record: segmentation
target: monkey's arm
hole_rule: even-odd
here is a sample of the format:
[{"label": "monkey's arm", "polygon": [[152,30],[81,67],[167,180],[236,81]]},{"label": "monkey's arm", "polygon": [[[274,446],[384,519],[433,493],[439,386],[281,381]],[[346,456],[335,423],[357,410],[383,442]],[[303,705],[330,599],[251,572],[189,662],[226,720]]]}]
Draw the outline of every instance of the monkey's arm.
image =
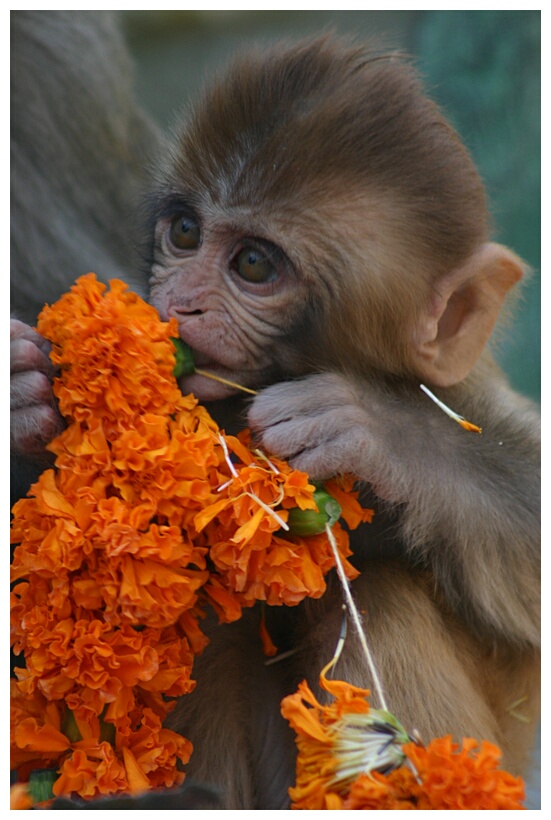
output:
[{"label": "monkey's arm", "polygon": [[[493,386],[492,400],[480,397],[472,420],[484,427],[482,435],[466,431],[440,411],[419,389],[361,385],[334,374],[323,374],[269,387],[256,398],[249,413],[250,425],[265,447],[285,458],[315,479],[349,471],[372,485],[377,495],[399,511],[401,535],[411,550],[429,563],[448,602],[474,629],[521,643],[539,643],[539,421],[536,414],[504,385]],[[453,407],[460,412],[475,411],[473,403],[470,407]],[[467,392],[459,390],[455,398],[468,396]]]}]

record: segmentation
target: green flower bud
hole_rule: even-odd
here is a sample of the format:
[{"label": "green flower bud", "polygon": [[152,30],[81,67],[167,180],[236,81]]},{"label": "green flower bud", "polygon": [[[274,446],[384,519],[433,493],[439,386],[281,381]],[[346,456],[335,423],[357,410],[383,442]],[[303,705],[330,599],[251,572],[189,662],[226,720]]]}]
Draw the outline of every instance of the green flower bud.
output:
[{"label": "green flower bud", "polygon": [[175,378],[177,379],[184,375],[189,375],[195,372],[195,367],[192,350],[188,345],[179,338],[171,338],[176,350],[176,361],[173,373]]},{"label": "green flower bud", "polygon": [[299,536],[308,536],[318,534],[325,531],[326,525],[332,526],[339,518],[341,514],[341,508],[337,501],[328,493],[323,489],[317,489],[314,493],[313,498],[318,508],[318,512],[311,510],[302,510],[298,508],[294,508],[290,510],[287,522],[289,527],[289,534]]}]

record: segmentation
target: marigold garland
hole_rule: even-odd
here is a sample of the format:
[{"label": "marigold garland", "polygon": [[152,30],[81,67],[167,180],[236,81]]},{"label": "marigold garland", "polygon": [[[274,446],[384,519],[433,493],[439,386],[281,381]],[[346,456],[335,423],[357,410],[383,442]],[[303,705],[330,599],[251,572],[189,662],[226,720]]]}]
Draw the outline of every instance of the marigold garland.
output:
[{"label": "marigold garland", "polygon": [[[176,322],[162,323],[154,309],[114,279],[108,292],[92,273],[83,277],[53,306],[42,310],[37,330],[52,342],[51,360],[61,369],[53,388],[69,427],[50,445],[56,462],[13,508],[12,543],[16,544],[11,573],[12,644],[16,654],[24,653],[26,665],[12,682],[12,765],[23,783],[34,770],[55,767],[59,774],[53,785],[54,795],[76,793],[85,798],[176,785],[185,777],[180,769],[193,751],[188,740],[161,726],[176,697],[193,690],[192,659],[207,643],[198,625],[208,602],[225,622],[240,618],[241,609],[260,600],[272,605],[292,605],[325,592],[324,576],[335,562],[325,534],[303,538],[289,537],[284,530],[289,508],[317,509],[309,479],[280,460],[252,451],[247,436],[225,436],[193,396],[182,396],[173,375]],[[370,518],[371,511],[362,511],[352,490],[351,479],[330,486],[350,528]],[[358,574],[345,559],[350,555],[347,532],[337,524],[332,528],[349,578]],[[27,802],[26,792],[19,788],[16,803]]]}]

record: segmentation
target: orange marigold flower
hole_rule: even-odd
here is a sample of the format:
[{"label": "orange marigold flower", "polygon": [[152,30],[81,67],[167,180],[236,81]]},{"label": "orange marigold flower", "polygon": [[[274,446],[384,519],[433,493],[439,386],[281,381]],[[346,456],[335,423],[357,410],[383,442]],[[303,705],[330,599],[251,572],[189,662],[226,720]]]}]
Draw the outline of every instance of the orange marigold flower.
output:
[{"label": "orange marigold flower", "polygon": [[173,731],[163,728],[160,718],[150,709],[144,708],[140,728],[128,738],[128,750],[132,755],[136,763],[149,781],[148,787],[170,787],[179,783],[183,780],[183,773],[177,770],[178,761],[184,764],[188,762],[193,748],[190,742]]},{"label": "orange marigold flower", "polygon": [[44,308],[39,317],[37,330],[52,342],[52,362],[67,369],[67,375],[56,381],[55,390],[63,415],[85,422],[92,417],[103,417],[108,432],[122,428],[138,415],[154,411],[167,415],[173,413],[181,396],[172,373],[175,360],[173,344],[170,340],[177,332],[175,322],[160,323],[156,310],[131,292],[118,280],[111,280],[110,291],[105,293],[105,285],[98,282],[93,273],[81,278],[54,306]]},{"label": "orange marigold flower", "polygon": [[56,796],[69,795],[74,792],[85,798],[90,798],[100,795],[106,795],[118,792],[125,792],[130,790],[126,769],[110,743],[106,741],[100,743],[94,740],[83,740],[74,744],[74,751],[64,762],[60,769],[60,775],[54,784],[53,791]]},{"label": "orange marigold flower", "polygon": [[11,766],[18,769],[23,780],[31,769],[51,765],[59,759],[63,752],[70,748],[70,742],[61,729],[61,715],[64,708],[56,703],[49,703],[39,691],[30,695],[22,694],[16,681],[12,679],[10,683],[11,741]]},{"label": "orange marigold flower", "polygon": [[208,578],[208,572],[198,572],[167,566],[160,562],[148,559],[134,560],[132,556],[124,555],[99,564],[95,577],[99,580],[111,576],[111,589],[105,588],[105,600],[112,612],[117,614],[116,622],[155,627],[167,626],[175,622],[182,613],[194,606],[197,600],[197,591]]},{"label": "orange marigold flower", "polygon": [[[216,577],[225,588],[236,596],[243,606],[251,606],[258,600],[264,600],[270,605],[296,605],[307,597],[318,598],[325,592],[326,586],[324,576],[334,565],[334,558],[325,533],[305,538],[289,537],[280,529],[277,534],[257,530],[254,539],[245,544],[237,544],[231,540],[227,540],[226,528],[216,523],[208,528],[207,532],[211,546],[209,555],[216,569]],[[351,554],[347,533],[336,523],[333,530],[348,577],[353,579],[358,573],[345,558]],[[254,515],[268,517],[264,512],[255,511]],[[206,586],[205,591],[210,594],[210,587]]]},{"label": "orange marigold flower", "polygon": [[419,808],[417,797],[419,790],[418,784],[415,776],[411,770],[404,767],[401,767],[385,775],[376,772],[361,775],[352,783],[348,795],[342,799],[341,808],[345,810],[415,810]]},{"label": "orange marigold flower", "polygon": [[[343,681],[329,681],[322,672],[319,684],[333,696],[333,702],[322,706],[305,681],[299,685],[297,693],[287,697],[282,702],[281,711],[297,734],[296,742],[298,750],[296,786],[289,791],[295,809],[326,809],[336,802],[334,795],[343,795],[351,782],[377,756],[377,766],[387,766],[396,756],[395,746],[386,752],[394,736],[384,722],[385,713],[370,709],[367,699],[369,691],[349,684]],[[378,728],[384,725],[386,734],[376,732]],[[385,746],[384,753],[378,758],[378,749]]]},{"label": "orange marigold flower", "polygon": [[[306,597],[320,597],[326,589],[324,576],[334,565],[334,557],[325,533],[305,538],[286,536],[285,529],[289,507],[296,506],[302,509],[316,509],[314,498],[315,487],[304,474],[292,469],[288,464],[272,456],[268,457],[258,451],[251,452],[244,445],[249,442],[249,432],[245,431],[239,438],[225,437],[223,444],[242,460],[232,467],[232,476],[225,484],[219,498],[196,515],[195,523],[199,531],[204,531],[210,546],[209,556],[215,567],[218,580],[227,589],[236,593],[241,605],[250,606],[261,599],[272,605],[296,605]],[[333,531],[349,578],[356,577],[357,573],[345,558],[350,555],[347,534],[337,523]],[[358,515],[355,526],[361,521]]]},{"label": "orange marigold flower", "polygon": [[498,769],[502,751],[496,746],[486,741],[480,743],[472,738],[464,738],[461,746],[453,741],[451,736],[433,739],[426,747],[409,744],[403,748],[407,758],[412,762],[422,781],[419,796],[419,808],[458,810],[491,809],[523,809],[524,785],[522,779]]}]

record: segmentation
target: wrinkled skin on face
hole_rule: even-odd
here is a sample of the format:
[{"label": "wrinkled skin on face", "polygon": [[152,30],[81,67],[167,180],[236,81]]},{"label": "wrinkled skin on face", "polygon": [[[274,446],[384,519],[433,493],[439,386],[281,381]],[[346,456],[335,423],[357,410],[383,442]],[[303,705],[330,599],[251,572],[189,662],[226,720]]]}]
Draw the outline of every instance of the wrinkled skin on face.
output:
[{"label": "wrinkled skin on face", "polygon": [[[282,336],[297,314],[296,297],[306,298],[306,293],[291,262],[279,248],[267,240],[234,233],[218,226],[212,227],[184,211],[171,218],[160,218],[155,228],[155,254],[150,289],[150,299],[164,320],[174,317],[178,323],[180,337],[193,349],[196,367],[252,388],[273,380],[281,368],[282,351],[277,347],[284,344]],[[202,401],[218,400],[236,391],[196,374],[182,378],[180,385],[184,392],[192,392]]]}]

